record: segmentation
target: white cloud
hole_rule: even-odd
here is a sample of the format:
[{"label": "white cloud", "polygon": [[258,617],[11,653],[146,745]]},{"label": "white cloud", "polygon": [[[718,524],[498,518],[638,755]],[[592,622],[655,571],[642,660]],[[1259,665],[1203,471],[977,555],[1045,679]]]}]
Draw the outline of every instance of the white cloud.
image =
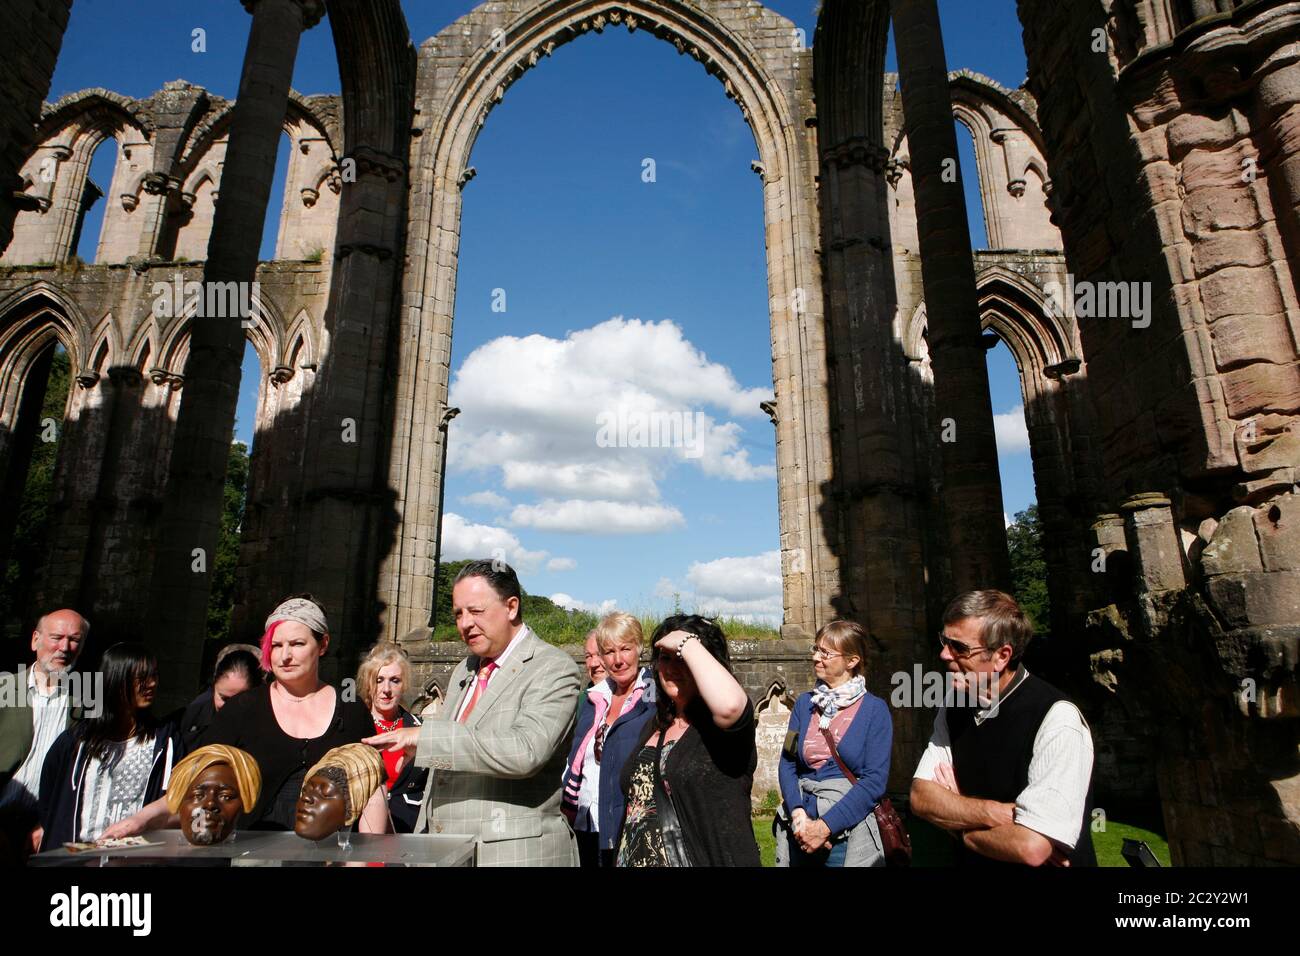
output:
[{"label": "white cloud", "polygon": [[579,600],[563,592],[550,595],[550,600],[556,604],[567,609],[585,611],[602,616],[611,612],[617,607],[617,602],[613,599],[608,599],[598,603],[590,603]]},{"label": "white cloud", "polygon": [[477,559],[489,558],[498,553],[519,572],[536,571],[549,556],[547,551],[530,551],[524,548],[519,539],[509,531],[495,526],[471,523],[456,513],[447,512],[444,516],[442,524],[443,538],[441,548],[442,557],[447,560]]},{"label": "white cloud", "polygon": [[728,557],[706,562],[694,562],[687,571],[687,579],[697,594],[730,601],[769,600],[774,594],[779,601],[782,583],[779,551],[773,550],[758,555],[745,557]]},{"label": "white cloud", "polygon": [[661,578],[655,587],[655,595],[664,599],[678,593],[682,606],[704,614],[734,617],[751,622],[779,626],[783,615],[782,583],[779,551],[774,550],[751,556],[722,558],[711,561],[693,563],[687,571],[685,587],[679,587],[667,578]]},{"label": "white cloud", "polygon": [[575,570],[577,567],[577,562],[571,558],[551,558],[546,565],[546,570],[553,572],[563,572]]},{"label": "white cloud", "polygon": [[510,505],[509,500],[493,491],[486,490],[462,496],[459,500],[464,504],[498,510],[507,509]]},{"label": "white cloud", "polygon": [[502,464],[504,485],[509,489],[526,488],[542,493],[587,496],[621,500],[654,499],[658,497],[658,489],[653,478],[644,472],[640,474],[610,466],[579,462],[566,464],[548,464],[541,462],[512,461]]},{"label": "white cloud", "polygon": [[[658,502],[660,483],[672,467],[692,464],[708,477],[731,480],[769,480],[775,477],[774,464],[752,462],[740,419],[752,422],[761,432],[770,427],[758,404],[773,397],[770,388],[743,388],[728,368],[710,360],[670,321],[652,322],[616,317],[591,328],[570,332],[562,340],[539,335],[497,338],[470,352],[456,372],[449,401],[465,410],[453,426],[448,464],[456,471],[497,470],[505,488],[557,499],[640,502]],[[689,424],[689,430],[678,429],[672,441],[637,441],[629,428],[613,429],[614,442],[597,439],[611,434],[608,422],[668,418]]]},{"label": "white cloud", "polygon": [[519,505],[512,510],[509,520],[512,525],[547,531],[601,534],[632,534],[657,532],[685,524],[685,519],[676,508],[666,505],[598,500],[593,501],[576,499],[560,500],[547,499],[535,505]]},{"label": "white cloud", "polygon": [[995,433],[998,452],[1004,456],[1029,451],[1029,438],[1026,424],[1023,403],[1007,412],[994,415]]}]

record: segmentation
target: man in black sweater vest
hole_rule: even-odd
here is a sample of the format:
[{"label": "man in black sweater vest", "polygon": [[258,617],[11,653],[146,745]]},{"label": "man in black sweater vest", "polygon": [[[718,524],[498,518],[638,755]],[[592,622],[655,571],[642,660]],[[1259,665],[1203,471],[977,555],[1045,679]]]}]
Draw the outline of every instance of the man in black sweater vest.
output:
[{"label": "man in black sweater vest", "polygon": [[959,836],[958,862],[965,865],[1096,866],[1090,832],[1093,748],[1090,731],[1077,707],[1052,686],[1027,672],[1020,662],[1033,627],[1012,597],[997,590],[980,590],[957,596],[944,612],[941,657],[948,669],[952,689],[936,717],[932,736],[915,773],[911,789],[911,808],[918,816]]}]

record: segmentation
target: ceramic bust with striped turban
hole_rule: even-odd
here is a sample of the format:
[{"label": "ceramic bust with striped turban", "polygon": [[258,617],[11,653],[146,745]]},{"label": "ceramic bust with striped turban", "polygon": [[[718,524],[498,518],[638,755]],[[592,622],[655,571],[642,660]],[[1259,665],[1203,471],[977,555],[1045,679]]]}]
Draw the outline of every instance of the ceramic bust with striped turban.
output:
[{"label": "ceramic bust with striped turban", "polygon": [[386,771],[382,757],[371,747],[358,742],[331,749],[305,776],[296,811],[294,832],[306,839],[316,841],[323,840],[357,820],[370,798],[386,781]]},{"label": "ceramic bust with striped turban", "polygon": [[214,845],[223,842],[234,832],[238,817],[256,804],[261,790],[260,768],[254,758],[244,750],[224,745],[209,745],[196,750],[177,763],[173,769],[166,797],[169,812],[179,814],[182,832],[189,843],[198,846]]}]

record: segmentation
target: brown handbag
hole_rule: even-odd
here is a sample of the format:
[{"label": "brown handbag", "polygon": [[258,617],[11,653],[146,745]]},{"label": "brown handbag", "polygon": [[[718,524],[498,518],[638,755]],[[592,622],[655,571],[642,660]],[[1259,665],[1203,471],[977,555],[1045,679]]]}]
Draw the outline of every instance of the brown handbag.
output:
[{"label": "brown handbag", "polygon": [[[899,867],[909,866],[912,858],[912,849],[909,836],[901,817],[894,807],[889,797],[885,794],[873,809],[881,838],[882,848],[887,865]],[[828,728],[820,728],[832,756],[851,786],[855,786],[859,778],[852,772],[841,758],[835,741]]]}]

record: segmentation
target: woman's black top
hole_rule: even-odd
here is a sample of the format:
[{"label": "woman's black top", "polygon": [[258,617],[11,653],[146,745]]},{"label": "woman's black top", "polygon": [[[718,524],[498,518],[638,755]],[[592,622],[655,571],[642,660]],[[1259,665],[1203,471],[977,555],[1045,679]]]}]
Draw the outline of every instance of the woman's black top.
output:
[{"label": "woman's black top", "polygon": [[197,748],[199,741],[212,723],[217,712],[213,702],[213,690],[210,684],[186,707],[179,721],[179,728],[181,744],[180,756],[187,755]]},{"label": "woman's black top", "polygon": [[[662,778],[668,785],[692,866],[730,866],[759,867],[761,862],[751,820],[751,791],[757,762],[755,721],[752,704],[748,703],[738,723],[722,730],[708,720],[693,724],[668,752]],[[630,792],[637,760],[629,759],[622,769],[621,782],[625,796]],[[655,732],[655,721],[651,719],[640,736],[638,751]]]},{"label": "woman's black top", "polygon": [[200,745],[223,744],[243,749],[257,761],[262,778],[262,787],[258,802],[251,812],[241,817],[239,825],[243,829],[288,830],[293,828],[296,803],[305,773],[330,750],[375,735],[370,712],[358,701],[344,702],[336,688],[334,713],[325,734],[311,739],[294,738],[285,733],[276,720],[270,697],[272,684],[267,684],[238,695],[225,704],[201,739]]}]

